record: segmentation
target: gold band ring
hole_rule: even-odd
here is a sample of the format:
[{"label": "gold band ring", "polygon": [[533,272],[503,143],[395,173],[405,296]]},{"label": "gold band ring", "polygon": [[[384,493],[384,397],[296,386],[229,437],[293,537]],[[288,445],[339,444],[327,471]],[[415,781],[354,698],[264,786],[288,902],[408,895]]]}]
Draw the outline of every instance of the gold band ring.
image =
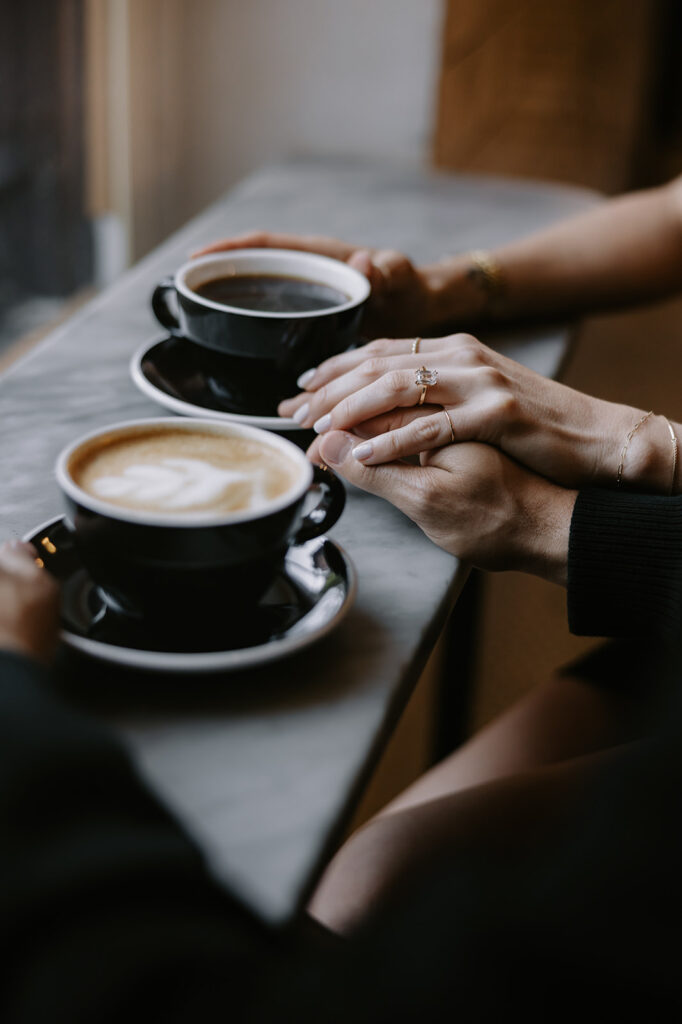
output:
[{"label": "gold band ring", "polygon": [[411,348],[411,353],[416,354],[418,353],[421,340],[421,337],[416,337],[413,342]]},{"label": "gold band ring", "polygon": [[415,384],[421,389],[417,404],[420,406],[424,403],[428,387],[435,385],[438,380],[438,371],[427,369],[424,365],[416,371],[415,378]]},{"label": "gold band ring", "polygon": [[454,427],[450,415],[445,407],[443,405],[443,411],[447,418],[449,426],[450,432],[450,443],[455,443],[455,436]]}]

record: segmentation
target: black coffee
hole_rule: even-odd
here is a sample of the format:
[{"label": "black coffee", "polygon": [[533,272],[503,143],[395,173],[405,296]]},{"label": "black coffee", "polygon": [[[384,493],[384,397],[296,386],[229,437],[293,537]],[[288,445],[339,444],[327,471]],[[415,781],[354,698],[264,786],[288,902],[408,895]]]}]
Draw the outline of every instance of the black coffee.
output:
[{"label": "black coffee", "polygon": [[221,277],[205,282],[193,289],[200,297],[225,305],[263,312],[290,313],[308,312],[325,309],[344,304],[350,300],[347,295],[327,285],[307,279],[280,275],[252,274]]}]

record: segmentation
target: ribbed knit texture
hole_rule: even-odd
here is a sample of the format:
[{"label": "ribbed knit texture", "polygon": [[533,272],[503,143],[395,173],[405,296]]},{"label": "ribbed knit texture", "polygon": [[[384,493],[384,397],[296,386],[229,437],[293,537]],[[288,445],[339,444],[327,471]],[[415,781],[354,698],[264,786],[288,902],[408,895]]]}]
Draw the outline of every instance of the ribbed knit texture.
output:
[{"label": "ribbed knit texture", "polygon": [[666,497],[597,489],[580,492],[576,503],[570,528],[568,570],[568,616],[570,629],[574,634],[613,637],[673,635],[679,631],[682,619],[682,496]]}]

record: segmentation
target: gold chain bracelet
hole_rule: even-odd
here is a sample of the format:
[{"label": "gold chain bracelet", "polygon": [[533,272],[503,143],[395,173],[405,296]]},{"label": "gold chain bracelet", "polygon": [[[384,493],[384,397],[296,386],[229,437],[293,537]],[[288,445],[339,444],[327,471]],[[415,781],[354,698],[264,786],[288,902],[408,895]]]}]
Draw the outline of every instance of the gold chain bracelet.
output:
[{"label": "gold chain bracelet", "polygon": [[[622,482],[624,463],[631,439],[639,428],[654,414],[651,409],[641,417],[627,433],[621,450],[619,463],[616,476],[616,484],[619,488]],[[674,430],[670,422],[665,416],[661,415],[661,419],[665,422],[669,432],[672,449],[672,463],[669,493],[671,496],[674,492],[676,479],[678,458],[678,441]]]},{"label": "gold chain bracelet", "polygon": [[672,496],[674,492],[678,457],[678,444],[676,435],[669,420],[664,416],[662,417],[667,425],[670,434],[672,446],[672,468],[670,490],[670,495]]},{"label": "gold chain bracelet", "polygon": [[624,443],[621,451],[619,464],[617,471],[616,482],[617,488],[621,486],[624,462],[630,442],[635,433],[653,414],[653,410],[650,410],[639,419],[626,435]]}]

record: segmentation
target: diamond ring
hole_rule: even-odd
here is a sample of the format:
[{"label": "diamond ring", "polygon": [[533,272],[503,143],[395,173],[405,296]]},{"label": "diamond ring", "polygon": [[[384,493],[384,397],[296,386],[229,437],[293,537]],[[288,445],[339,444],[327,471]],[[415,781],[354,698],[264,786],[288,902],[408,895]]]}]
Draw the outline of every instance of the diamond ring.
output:
[{"label": "diamond ring", "polygon": [[421,389],[417,404],[420,406],[424,403],[428,387],[435,385],[438,380],[438,371],[427,369],[424,365],[416,371],[415,378],[415,384]]}]

